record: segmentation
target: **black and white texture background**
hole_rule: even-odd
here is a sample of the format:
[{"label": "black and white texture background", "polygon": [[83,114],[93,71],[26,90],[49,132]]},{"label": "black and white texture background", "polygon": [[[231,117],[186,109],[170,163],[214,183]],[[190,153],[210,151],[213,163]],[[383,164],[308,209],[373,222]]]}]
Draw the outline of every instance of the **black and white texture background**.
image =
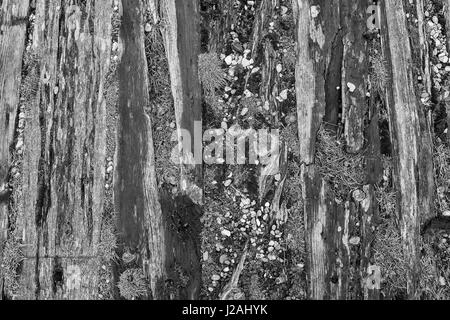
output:
[{"label": "black and white texture background", "polygon": [[450,299],[450,77],[450,0],[0,0],[0,300],[179,300],[312,300]]}]

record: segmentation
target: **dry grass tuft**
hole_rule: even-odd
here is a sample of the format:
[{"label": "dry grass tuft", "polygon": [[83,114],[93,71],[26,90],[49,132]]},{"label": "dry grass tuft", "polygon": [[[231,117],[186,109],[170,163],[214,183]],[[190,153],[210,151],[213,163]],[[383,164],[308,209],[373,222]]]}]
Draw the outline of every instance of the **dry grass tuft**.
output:
[{"label": "dry grass tuft", "polygon": [[316,163],[319,171],[323,177],[334,184],[335,190],[344,195],[347,195],[349,191],[359,188],[363,185],[365,176],[364,169],[364,156],[361,154],[350,154],[345,152],[344,144],[342,140],[337,140],[335,135],[323,128],[318,131],[316,157]]},{"label": "dry grass tuft", "polygon": [[371,55],[370,60],[371,69],[370,74],[370,80],[375,89],[381,93],[385,91],[388,86],[390,82],[390,76],[387,63],[384,59],[381,54]]},{"label": "dry grass tuft", "polygon": [[227,85],[226,78],[224,71],[221,66],[222,63],[216,53],[211,52],[209,53],[204,53],[199,55],[198,67],[199,71],[199,79],[203,88],[205,92],[205,96],[210,96],[214,97],[216,90],[220,90]]},{"label": "dry grass tuft", "polygon": [[450,200],[447,195],[450,190],[450,150],[445,144],[439,144],[434,149],[434,157],[435,179],[435,183],[437,190],[436,205],[438,212],[442,212],[450,210]]},{"label": "dry grass tuft", "polygon": [[383,280],[382,283],[382,290],[386,297],[403,297],[406,293],[406,281],[407,267],[406,260],[403,254],[402,242],[400,233],[395,223],[395,219],[391,218],[382,218],[382,222],[379,226],[376,233],[376,241],[373,248],[375,264],[381,268]]},{"label": "dry grass tuft", "polygon": [[18,279],[17,275],[17,271],[21,263],[24,259],[23,253],[21,249],[21,244],[18,240],[14,238],[10,238],[4,243],[0,243],[0,277],[4,279],[4,287],[8,293],[12,294],[18,291],[19,287]]},{"label": "dry grass tuft", "polygon": [[100,241],[98,247],[99,256],[105,261],[115,261],[117,258],[116,250],[118,246],[117,235],[115,231],[115,227],[113,221],[109,220],[105,220],[102,225],[100,237]]},{"label": "dry grass tuft", "polygon": [[[387,187],[377,187],[376,194],[380,209],[380,216],[381,222],[376,231],[374,247],[373,246],[375,264],[381,268],[382,274],[382,291],[386,297],[391,299],[402,298],[406,298],[406,288],[408,267],[406,258],[403,251],[403,244],[401,234],[396,222],[396,193],[391,189]],[[423,254],[421,258],[419,268],[421,297],[426,299],[430,298],[434,299],[440,295],[440,291],[436,269],[436,258],[429,244],[423,242]]]},{"label": "dry grass tuft", "polygon": [[148,282],[142,270],[140,269],[128,269],[121,274],[118,285],[119,290],[122,297],[128,300],[134,300],[145,297],[148,291]]},{"label": "dry grass tuft", "polygon": [[21,100],[27,103],[31,103],[37,95],[39,89],[40,75],[40,59],[39,54],[33,51],[25,52],[23,63],[22,77],[21,90]]},{"label": "dry grass tuft", "polygon": [[249,290],[250,300],[266,300],[266,296],[263,289],[262,288],[259,280],[259,276],[257,274],[253,274],[250,279]]}]

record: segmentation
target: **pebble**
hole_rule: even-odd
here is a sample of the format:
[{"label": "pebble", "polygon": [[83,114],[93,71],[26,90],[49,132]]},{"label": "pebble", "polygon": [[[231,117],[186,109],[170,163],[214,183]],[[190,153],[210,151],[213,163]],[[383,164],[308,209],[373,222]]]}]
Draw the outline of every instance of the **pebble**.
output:
[{"label": "pebble", "polygon": [[211,278],[211,280],[215,281],[219,281],[221,279],[219,275],[213,275]]},{"label": "pebble", "polygon": [[229,259],[227,255],[221,255],[219,259],[219,261],[221,264],[225,264]]},{"label": "pebble", "polygon": [[16,149],[18,150],[22,148],[24,143],[22,138],[19,138],[17,143],[16,145]]},{"label": "pebble", "polygon": [[349,241],[350,244],[353,245],[358,245],[360,242],[360,237],[352,237]]},{"label": "pebble", "polygon": [[231,65],[233,60],[233,59],[232,55],[230,55],[225,58],[225,62],[227,65]]},{"label": "pebble", "polygon": [[242,65],[244,68],[248,68],[249,67],[254,63],[253,59],[249,59],[243,58],[242,61]]},{"label": "pebble", "polygon": [[283,69],[281,64],[278,64],[276,67],[277,72],[280,73],[281,73]]},{"label": "pebble", "polygon": [[230,237],[231,236],[231,232],[229,230],[223,229],[225,230],[222,230],[221,234],[226,237]]},{"label": "pebble", "polygon": [[439,59],[440,61],[444,63],[448,63],[449,59],[448,56],[441,56]]},{"label": "pebble", "polygon": [[441,286],[446,286],[446,279],[442,276],[439,277],[439,282]]},{"label": "pebble", "polygon": [[352,83],[348,82],[347,85],[348,88],[350,92],[354,92],[356,90],[356,86]]},{"label": "pebble", "polygon": [[288,96],[288,90],[286,89],[282,91],[279,96],[280,96],[280,97],[283,101],[286,100],[287,100]]}]

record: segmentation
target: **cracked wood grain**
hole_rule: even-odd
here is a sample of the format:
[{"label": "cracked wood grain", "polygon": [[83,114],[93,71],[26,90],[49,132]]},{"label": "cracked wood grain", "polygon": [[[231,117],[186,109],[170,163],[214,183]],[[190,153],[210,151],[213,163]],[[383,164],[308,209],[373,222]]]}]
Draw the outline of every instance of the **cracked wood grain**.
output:
[{"label": "cracked wood grain", "polygon": [[32,46],[39,58],[39,90],[27,114],[27,122],[24,134],[23,188],[15,233],[21,236],[26,256],[20,277],[22,288],[18,298],[29,299],[97,299],[97,271],[98,267],[97,250],[100,234],[100,221],[103,210],[103,198],[105,179],[105,117],[104,82],[109,65],[110,49],[110,16],[113,4],[109,1],[96,2],[88,0],[84,7],[66,4],[53,0],[48,1],[38,0],[36,7],[36,25]]}]

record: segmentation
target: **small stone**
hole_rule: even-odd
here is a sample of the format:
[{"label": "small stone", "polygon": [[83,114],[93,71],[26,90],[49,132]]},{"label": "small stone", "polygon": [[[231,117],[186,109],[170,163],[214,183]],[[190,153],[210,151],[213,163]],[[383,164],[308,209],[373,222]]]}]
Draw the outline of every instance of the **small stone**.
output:
[{"label": "small stone", "polygon": [[250,67],[253,63],[254,62],[253,59],[249,59],[243,58],[242,61],[242,66],[245,68]]},{"label": "small stone", "polygon": [[278,64],[276,67],[277,72],[280,73],[281,73],[283,69],[281,64]]},{"label": "small stone", "polygon": [[230,237],[231,236],[231,232],[229,230],[223,229],[225,230],[222,230],[221,234],[226,237]]},{"label": "small stone", "polygon": [[211,280],[216,281],[220,281],[221,277],[218,275],[213,275],[211,278]]},{"label": "small stone", "polygon": [[219,261],[221,264],[225,264],[225,262],[229,260],[228,256],[226,255],[221,255],[219,259]]},{"label": "small stone", "polygon": [[225,62],[227,65],[231,65],[233,60],[233,56],[231,55],[230,55],[225,58]]},{"label": "small stone", "polygon": [[224,186],[227,187],[229,187],[231,185],[232,181],[233,180],[228,179],[230,180],[226,180],[224,183]]},{"label": "small stone", "polygon": [[360,242],[360,238],[358,237],[352,237],[349,241],[350,244],[353,245],[358,245]]},{"label": "small stone", "polygon": [[280,94],[280,98],[284,101],[285,100],[287,100],[288,96],[288,90],[287,89],[283,90]]},{"label": "small stone", "polygon": [[440,61],[444,63],[448,63],[449,59],[449,57],[447,56],[441,56],[439,59]]},{"label": "small stone", "polygon": [[16,149],[18,150],[22,148],[24,143],[23,140],[24,139],[18,139],[18,141],[16,145]]},{"label": "small stone", "polygon": [[203,254],[203,261],[206,261],[204,262],[208,261],[209,255],[209,254],[206,250]]},{"label": "small stone", "polygon": [[241,112],[241,116],[244,116],[248,113],[249,109],[245,107]]},{"label": "small stone", "polygon": [[225,130],[229,129],[228,128],[228,125],[224,120],[221,124],[221,128]]},{"label": "small stone", "polygon": [[320,10],[319,6],[311,6],[310,11],[311,16],[312,18],[316,18],[319,14]]},{"label": "small stone", "polygon": [[441,214],[446,217],[450,217],[450,211],[445,211]]},{"label": "small stone", "polygon": [[152,31],[152,27],[150,23],[146,23],[145,28],[145,32],[147,32],[147,33]]},{"label": "small stone", "polygon": [[348,88],[350,92],[354,92],[356,90],[356,86],[352,83],[348,82],[347,85]]}]

